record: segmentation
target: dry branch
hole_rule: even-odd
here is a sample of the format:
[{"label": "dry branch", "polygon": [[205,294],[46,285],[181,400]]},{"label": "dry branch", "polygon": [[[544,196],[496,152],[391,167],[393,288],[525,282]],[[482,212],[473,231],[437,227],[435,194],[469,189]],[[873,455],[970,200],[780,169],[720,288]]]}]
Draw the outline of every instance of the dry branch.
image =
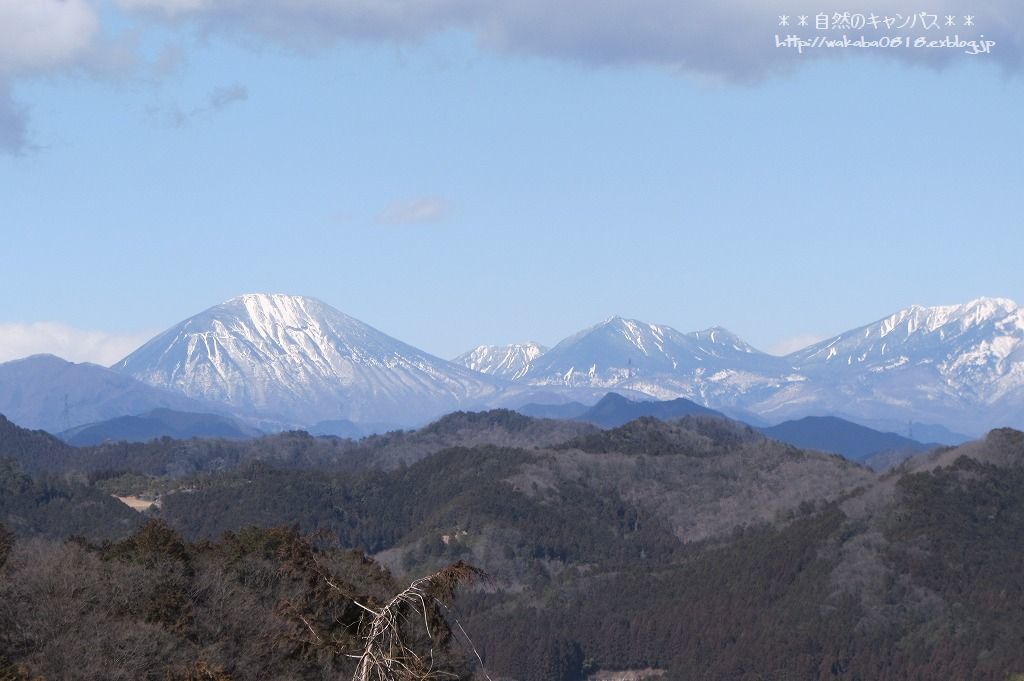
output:
[{"label": "dry branch", "polygon": [[[428,681],[433,679],[456,678],[453,674],[435,668],[434,650],[448,642],[449,630],[440,626],[443,619],[438,607],[447,611],[455,590],[461,584],[468,584],[485,574],[481,571],[460,561],[433,574],[416,580],[378,611],[356,603],[374,615],[364,637],[365,644],[352,681]],[[430,646],[426,655],[417,654],[410,639],[409,627],[419,628],[421,622]],[[465,637],[461,624],[457,624]],[[437,623],[431,627],[432,618]]]}]

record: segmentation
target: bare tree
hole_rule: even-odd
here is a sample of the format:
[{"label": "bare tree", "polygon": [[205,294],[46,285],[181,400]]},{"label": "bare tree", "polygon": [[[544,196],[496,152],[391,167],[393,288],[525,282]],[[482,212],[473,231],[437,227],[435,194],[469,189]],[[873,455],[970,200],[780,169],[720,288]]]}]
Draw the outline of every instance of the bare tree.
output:
[{"label": "bare tree", "polygon": [[[456,588],[461,584],[468,584],[486,574],[476,568],[459,561],[435,573],[416,580],[379,610],[374,610],[362,604],[356,603],[372,615],[363,637],[364,648],[358,662],[352,681],[429,681],[435,679],[456,678],[455,674],[438,668],[434,657],[435,651],[443,649],[450,643],[451,629],[444,625],[444,613],[448,611]],[[455,623],[483,669],[482,659],[459,622],[453,617]],[[428,652],[421,654],[415,651],[425,647]]]}]

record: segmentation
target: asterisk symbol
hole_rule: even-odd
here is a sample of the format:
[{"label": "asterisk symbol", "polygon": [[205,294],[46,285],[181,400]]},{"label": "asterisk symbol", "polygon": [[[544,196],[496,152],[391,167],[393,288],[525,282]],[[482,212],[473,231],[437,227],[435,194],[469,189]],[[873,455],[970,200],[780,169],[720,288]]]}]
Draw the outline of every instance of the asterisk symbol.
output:
[{"label": "asterisk symbol", "polygon": [[966,26],[974,26],[974,18],[976,18],[972,15],[967,15],[964,17],[964,21],[963,25]]},{"label": "asterisk symbol", "polygon": [[804,27],[808,26],[808,18],[806,15],[802,15],[798,17],[799,26]]},{"label": "asterisk symbol", "polygon": [[780,15],[779,18],[779,26],[789,26],[789,16],[787,15]]},{"label": "asterisk symbol", "polygon": [[946,17],[946,21],[945,25],[948,26],[956,26],[956,17],[952,15],[947,15]]}]

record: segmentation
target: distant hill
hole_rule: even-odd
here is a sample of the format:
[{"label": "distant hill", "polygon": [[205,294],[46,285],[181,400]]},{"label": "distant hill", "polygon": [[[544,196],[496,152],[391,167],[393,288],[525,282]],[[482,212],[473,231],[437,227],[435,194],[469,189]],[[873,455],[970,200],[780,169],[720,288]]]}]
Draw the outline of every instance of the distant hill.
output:
[{"label": "distant hill", "polygon": [[355,444],[348,456],[361,467],[391,469],[401,464],[410,464],[449,448],[460,447],[496,446],[529,449],[551,447],[598,430],[595,426],[581,422],[531,418],[510,410],[497,409],[483,412],[453,412],[418,430],[412,431],[400,431],[367,437]]},{"label": "distant hill", "polygon": [[163,437],[177,439],[206,438],[244,439],[263,435],[261,431],[240,424],[233,419],[215,414],[184,412],[161,408],[152,410],[144,414],[132,416],[121,416],[101,422],[80,426],[59,434],[61,439],[75,446],[86,446],[109,442],[145,442]]},{"label": "distant hill", "polygon": [[69,362],[52,355],[37,355],[0,364],[0,412],[12,421],[26,428],[39,428],[55,433],[84,424],[93,423],[128,414],[136,414],[157,408],[167,408],[184,411],[218,411],[223,407],[214,407],[174,392],[147,385],[133,378],[94,364]]},{"label": "distant hill", "polygon": [[720,412],[710,409],[685,398],[664,401],[648,400],[632,400],[617,393],[609,392],[593,406],[587,406],[575,401],[563,404],[541,404],[533,403],[517,408],[517,412],[530,417],[572,420],[590,423],[606,428],[613,428],[643,417],[650,417],[665,421],[692,415],[725,416]]},{"label": "distant hill", "polygon": [[326,436],[353,439],[360,439],[371,435],[380,434],[403,429],[399,424],[377,423],[358,423],[345,419],[332,419],[319,422],[305,429],[312,435],[320,437]]},{"label": "distant hill", "polygon": [[650,417],[665,421],[693,415],[725,416],[719,412],[702,406],[688,399],[681,398],[665,401],[634,401],[615,393],[609,393],[592,407],[576,418],[580,420],[608,428],[613,428],[643,417]]},{"label": "distant hill", "polygon": [[[970,435],[953,431],[943,425],[923,423],[915,421],[899,421],[891,419],[870,419],[848,418],[847,419],[878,431],[891,433],[904,434],[910,439],[925,443],[938,443],[944,445],[958,446],[978,439],[983,433]],[[837,413],[833,415],[844,418],[844,413]]]},{"label": "distant hill", "polygon": [[524,415],[535,418],[566,419],[578,419],[591,408],[587,405],[574,401],[569,403],[553,404],[529,403],[516,408],[516,411]]},{"label": "distant hill", "polygon": [[872,457],[885,453],[903,454],[903,458],[933,449],[939,445],[922,443],[893,433],[882,432],[832,416],[811,416],[789,421],[773,426],[759,429],[765,436],[803,448],[836,453],[857,461],[864,461]]},{"label": "distant hill", "polygon": [[18,464],[21,470],[29,471],[46,470],[61,470],[68,460],[73,450],[65,443],[56,437],[42,430],[30,430],[19,426],[0,414],[0,460],[11,460]]}]

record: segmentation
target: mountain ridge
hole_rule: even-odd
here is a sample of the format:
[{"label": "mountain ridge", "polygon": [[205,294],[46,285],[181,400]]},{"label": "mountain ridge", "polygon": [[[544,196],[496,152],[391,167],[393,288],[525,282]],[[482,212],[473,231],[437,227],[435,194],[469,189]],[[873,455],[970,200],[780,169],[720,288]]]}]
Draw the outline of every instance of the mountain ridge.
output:
[{"label": "mountain ridge", "polygon": [[915,305],[781,357],[761,352],[721,327],[683,334],[670,327],[615,317],[570,336],[526,367],[514,382],[549,388],[596,388],[612,391],[628,390],[660,400],[685,398],[732,415],[751,414],[773,423],[814,414],[830,414],[850,421],[899,420],[935,423],[976,435],[996,426],[1024,424],[1024,312],[1008,298],[979,298],[964,304],[928,307]]},{"label": "mountain ridge", "polygon": [[[324,423],[345,425],[344,432],[358,432],[369,424],[414,426],[451,411],[577,401],[589,405],[611,391],[636,399],[672,400],[681,398],[762,426],[812,415],[831,415],[861,424],[913,422],[938,425],[972,437],[1000,425],[1024,427],[1024,312],[1009,298],[980,298],[958,305],[928,307],[913,305],[782,357],[764,353],[721,326],[685,333],[668,326],[614,316],[568,337],[547,350],[537,343],[480,346],[450,362],[395,339],[313,298],[275,294],[246,294],[217,305],[174,325],[107,370],[92,364],[76,370],[96,375],[81,382],[100,386],[69,405],[109,405],[68,419],[63,400],[75,392],[62,382],[47,381],[44,360],[36,371],[17,376],[17,363],[0,364],[0,409],[22,424],[58,432],[74,426],[163,407],[184,411],[214,411],[245,420],[267,431]],[[18,403],[28,394],[34,411]]]}]

